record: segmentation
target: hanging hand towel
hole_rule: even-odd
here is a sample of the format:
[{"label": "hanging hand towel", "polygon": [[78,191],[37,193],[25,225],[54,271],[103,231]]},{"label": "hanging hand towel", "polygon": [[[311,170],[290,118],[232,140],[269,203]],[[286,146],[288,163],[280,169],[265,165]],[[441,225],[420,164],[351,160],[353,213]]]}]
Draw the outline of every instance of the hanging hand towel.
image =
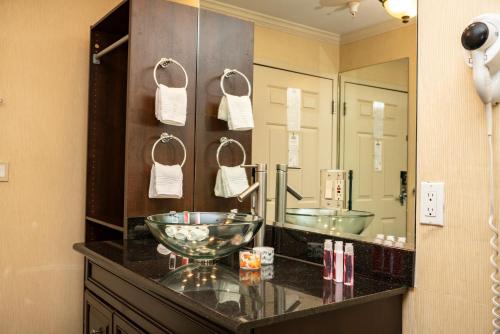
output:
[{"label": "hanging hand towel", "polygon": [[180,199],[183,195],[183,173],[180,165],[174,165],[170,166],[161,164],[157,162],[154,162],[151,170],[151,174],[149,192],[149,198],[171,198]]},{"label": "hanging hand towel", "polygon": [[[186,122],[187,104],[187,92],[188,78],[187,73],[182,65],[174,59],[161,58],[155,66],[154,71],[154,80],[157,86],[155,101],[155,115],[159,121],[165,124],[177,126],[184,126]],[[158,82],[156,73],[159,66],[161,66],[166,69],[169,64],[173,63],[177,65],[182,69],[185,76],[185,87],[177,88],[168,87]]]},{"label": "hanging hand towel", "polygon": [[[254,128],[254,123],[252,111],[252,106],[250,98],[251,92],[251,85],[247,77],[239,71],[234,69],[233,70],[225,69],[220,81],[220,86],[223,93],[218,111],[218,118],[228,122],[228,126],[229,130],[242,131],[250,130]],[[224,88],[224,79],[233,74],[237,74],[243,77],[248,86],[248,94],[244,96],[238,96],[227,94]]]},{"label": "hanging hand towel", "polygon": [[155,114],[159,121],[165,124],[177,126],[184,126],[186,122],[187,106],[187,93],[185,88],[173,88],[160,84],[156,91]]},{"label": "hanging hand towel", "polygon": [[243,131],[250,130],[254,128],[254,124],[251,101],[249,96],[237,96],[226,94],[222,98],[219,107],[218,117],[219,119],[227,121],[229,130],[238,131]]},{"label": "hanging hand towel", "polygon": [[229,198],[235,197],[241,194],[245,190],[249,187],[246,173],[244,168],[237,166],[233,167],[221,166],[217,174],[216,185],[214,191],[216,196],[220,197]]}]

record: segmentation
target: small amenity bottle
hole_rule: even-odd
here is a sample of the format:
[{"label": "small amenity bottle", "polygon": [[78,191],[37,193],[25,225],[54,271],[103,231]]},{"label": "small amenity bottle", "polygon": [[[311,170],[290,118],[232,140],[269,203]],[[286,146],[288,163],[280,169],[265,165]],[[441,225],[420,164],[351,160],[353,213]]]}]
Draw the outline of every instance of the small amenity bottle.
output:
[{"label": "small amenity bottle", "polygon": [[354,253],[353,244],[351,243],[346,243],[344,255],[344,284],[347,285],[353,285],[354,281]]},{"label": "small amenity bottle", "polygon": [[326,280],[332,280],[333,278],[333,247],[332,240],[327,238],[324,242],[324,256],[323,254],[324,269],[323,278]]},{"label": "small amenity bottle", "polygon": [[343,259],[344,255],[343,254],[343,242],[341,241],[336,241],[335,243],[334,258],[334,278],[335,282],[340,283],[338,282],[343,282],[343,272],[344,268]]}]

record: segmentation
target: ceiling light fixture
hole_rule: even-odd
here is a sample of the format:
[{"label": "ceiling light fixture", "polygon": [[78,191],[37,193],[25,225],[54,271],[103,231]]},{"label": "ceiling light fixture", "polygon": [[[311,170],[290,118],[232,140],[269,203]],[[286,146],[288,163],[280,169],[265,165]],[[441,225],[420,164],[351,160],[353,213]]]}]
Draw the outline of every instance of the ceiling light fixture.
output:
[{"label": "ceiling light fixture", "polygon": [[382,4],[387,12],[392,16],[398,19],[402,20],[403,23],[408,23],[410,19],[417,15],[417,0],[379,0]]}]

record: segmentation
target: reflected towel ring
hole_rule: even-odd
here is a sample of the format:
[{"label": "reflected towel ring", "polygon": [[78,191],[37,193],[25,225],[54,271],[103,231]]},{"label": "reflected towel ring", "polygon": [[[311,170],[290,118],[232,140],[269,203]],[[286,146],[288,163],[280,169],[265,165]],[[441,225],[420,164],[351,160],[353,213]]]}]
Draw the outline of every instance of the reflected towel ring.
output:
[{"label": "reflected towel ring", "polygon": [[216,155],[216,159],[219,167],[221,167],[219,157],[221,149],[226,145],[233,143],[237,144],[239,146],[243,153],[243,160],[240,166],[245,164],[246,160],[246,152],[242,144],[236,140],[225,137],[222,137],[220,140],[220,144],[218,147]]},{"label": "reflected towel ring", "polygon": [[247,84],[248,88],[248,94],[245,96],[250,96],[252,90],[250,82],[246,76],[241,72],[235,69],[226,69],[225,68],[224,73],[221,77],[220,81],[220,85],[221,89],[225,96],[227,94],[224,88],[224,79],[234,74],[237,74],[243,77],[245,80]]},{"label": "reflected towel ring", "polygon": [[157,86],[159,87],[159,83],[157,79],[157,70],[159,66],[163,67],[165,70],[169,64],[173,63],[179,66],[182,70],[185,76],[185,84],[183,88],[187,88],[188,84],[188,76],[186,71],[182,65],[177,61],[171,58],[161,58],[156,64],[154,68],[154,80]]},{"label": "reflected towel ring", "polygon": [[157,163],[157,162],[154,157],[154,155],[155,149],[158,143],[163,142],[161,143],[166,143],[172,139],[177,141],[182,147],[184,152],[184,156],[183,160],[181,164],[181,167],[183,167],[185,163],[187,155],[186,148],[183,142],[177,137],[173,135],[166,133],[162,133],[160,137],[154,144],[152,148],[151,155],[153,163]]}]

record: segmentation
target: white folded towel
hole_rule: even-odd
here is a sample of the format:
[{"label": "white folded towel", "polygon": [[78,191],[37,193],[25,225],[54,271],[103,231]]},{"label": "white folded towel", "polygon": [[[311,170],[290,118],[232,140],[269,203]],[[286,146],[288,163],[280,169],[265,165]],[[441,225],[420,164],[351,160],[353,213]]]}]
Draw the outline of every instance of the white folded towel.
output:
[{"label": "white folded towel", "polygon": [[183,197],[183,173],[180,165],[173,165],[171,166],[165,165],[155,162],[152,167],[151,174],[149,192],[149,198],[174,198],[178,199]]},{"label": "white folded towel", "polygon": [[239,131],[243,131],[250,130],[254,128],[254,124],[251,101],[249,96],[236,96],[228,94],[224,94],[221,100],[218,111],[218,118],[228,122],[228,126],[229,130]]},{"label": "white folded towel", "polygon": [[216,196],[221,197],[228,198],[235,197],[241,194],[244,190],[248,188],[249,186],[246,173],[244,168],[237,166],[233,167],[221,166],[217,174],[216,183],[214,190]]},{"label": "white folded towel", "polygon": [[162,84],[159,84],[156,91],[155,108],[155,115],[159,121],[165,124],[177,126],[184,126],[186,122],[187,106],[187,93],[186,88],[174,88],[168,87]]}]

